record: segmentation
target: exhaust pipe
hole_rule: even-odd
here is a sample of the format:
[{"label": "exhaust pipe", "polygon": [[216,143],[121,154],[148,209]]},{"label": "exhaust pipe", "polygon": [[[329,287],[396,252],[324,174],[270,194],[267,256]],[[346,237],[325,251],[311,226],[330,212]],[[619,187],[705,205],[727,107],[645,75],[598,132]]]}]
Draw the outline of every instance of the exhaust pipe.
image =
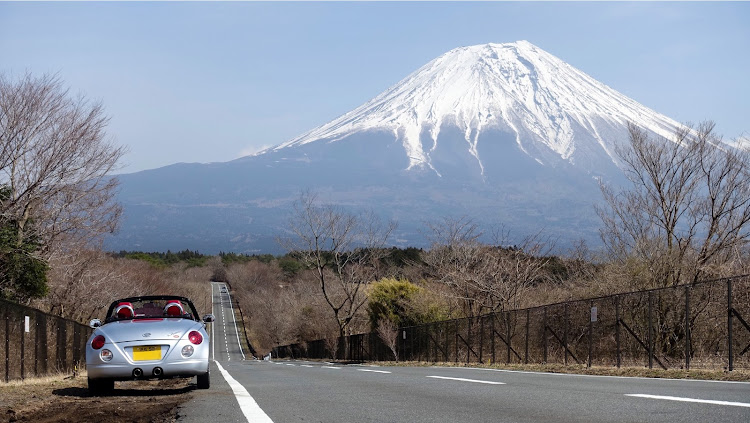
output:
[{"label": "exhaust pipe", "polygon": [[138,368],[137,368],[133,370],[133,377],[138,378],[142,377],[143,373],[142,369]]},{"label": "exhaust pipe", "polygon": [[162,375],[163,373],[163,369],[159,367],[155,367],[153,370],[153,376],[158,377]]}]

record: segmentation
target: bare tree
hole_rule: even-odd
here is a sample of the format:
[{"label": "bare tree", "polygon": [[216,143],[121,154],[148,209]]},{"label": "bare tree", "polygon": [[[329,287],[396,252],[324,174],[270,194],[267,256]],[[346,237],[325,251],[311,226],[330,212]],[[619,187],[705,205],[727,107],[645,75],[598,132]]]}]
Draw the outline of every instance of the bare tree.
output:
[{"label": "bare tree", "polygon": [[509,235],[507,231],[501,230],[494,235],[494,247],[485,247],[481,253],[482,265],[479,269],[478,287],[482,295],[482,307],[491,312],[511,310],[521,308],[525,293],[535,284],[548,281],[548,274],[546,267],[551,259],[550,253],[554,247],[553,243],[546,239],[539,233],[526,237],[517,245],[512,245],[509,240]]},{"label": "bare tree", "polygon": [[395,227],[394,223],[383,224],[374,214],[353,215],[331,205],[319,205],[316,195],[304,192],[294,206],[294,213],[290,221],[290,228],[295,238],[279,241],[297,255],[302,262],[315,271],[320,291],[331,310],[338,327],[340,337],[345,336],[351,323],[366,301],[366,285],[377,278],[377,262],[383,253],[383,248]]},{"label": "bare tree", "polygon": [[481,254],[482,246],[478,239],[483,235],[472,219],[464,216],[457,218],[447,217],[436,223],[426,223],[432,234],[427,236],[431,241],[431,248],[424,256],[424,260],[434,274],[437,280],[449,287],[454,297],[461,305],[464,316],[471,317],[479,313],[480,304],[478,300],[479,294],[476,271],[482,266]]},{"label": "bare tree", "polygon": [[[7,237],[5,247],[33,255],[36,260],[47,261],[54,253],[66,251],[61,246],[63,241],[89,245],[101,235],[115,230],[121,211],[120,206],[114,202],[117,180],[109,176],[126,150],[122,147],[117,147],[106,138],[105,131],[108,120],[100,103],[91,103],[81,96],[72,97],[56,76],[35,77],[27,74],[15,81],[0,74],[0,187],[4,192],[0,201],[0,218],[7,233],[12,233]],[[5,281],[5,285],[13,285],[13,281]]]},{"label": "bare tree", "polygon": [[47,75],[37,78],[28,74],[16,83],[0,75],[0,148],[2,155],[0,162],[0,184],[10,186],[10,196],[2,205],[2,214],[14,218],[19,233],[23,234],[29,222],[34,221],[39,234],[48,246],[63,236],[87,239],[114,230],[121,210],[113,200],[117,183],[116,179],[108,177],[125,151],[123,147],[117,147],[106,138],[105,130],[109,119],[105,116],[101,103],[91,103],[82,97],[73,98],[57,77]]},{"label": "bare tree", "polygon": [[399,362],[398,349],[397,347],[398,343],[399,330],[393,321],[387,318],[382,318],[378,320],[377,331],[378,335],[387,347],[390,349],[394,356],[395,361]]},{"label": "bare tree", "polygon": [[652,139],[644,130],[629,124],[629,143],[616,150],[631,186],[618,191],[602,184],[602,191],[607,207],[598,207],[597,211],[603,222],[601,234],[612,260],[630,268],[640,267],[644,285],[667,286],[696,281],[703,278],[720,275],[724,267],[748,241],[750,216],[750,153],[726,145],[713,132],[713,122],[704,122],[696,128],[686,126],[676,130],[673,139]]},{"label": "bare tree", "polygon": [[464,317],[474,317],[486,312],[494,312],[518,308],[525,292],[533,283],[538,282],[543,278],[545,265],[550,261],[546,256],[552,248],[550,242],[544,242],[539,234],[527,238],[519,245],[510,245],[508,232],[502,229],[495,231],[493,238],[495,246],[482,244],[479,240],[482,234],[475,223],[470,218],[462,217],[457,219],[446,218],[439,224],[430,224],[433,233],[431,249],[425,255],[425,262],[429,265],[437,280],[450,287],[455,299],[462,303]]},{"label": "bare tree", "polygon": [[155,275],[156,270],[144,262],[111,258],[99,250],[74,249],[63,257],[56,257],[51,263],[49,287],[49,294],[35,305],[54,314],[81,321],[85,321],[96,316],[101,316],[115,299],[144,293],[147,287],[153,288],[153,281],[160,278]]}]

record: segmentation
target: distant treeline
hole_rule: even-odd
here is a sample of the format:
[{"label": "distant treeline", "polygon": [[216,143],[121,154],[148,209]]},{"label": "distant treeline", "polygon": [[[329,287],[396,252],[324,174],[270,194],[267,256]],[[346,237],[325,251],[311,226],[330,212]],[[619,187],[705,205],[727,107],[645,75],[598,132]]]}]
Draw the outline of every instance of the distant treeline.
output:
[{"label": "distant treeline", "polygon": [[[203,267],[209,265],[208,260],[216,256],[199,253],[198,249],[194,251],[188,249],[178,252],[153,252],[131,251],[122,250],[116,253],[108,253],[113,257],[145,261],[156,267],[168,267],[175,264],[184,263],[189,267]],[[303,269],[304,265],[300,261],[298,252],[290,252],[286,254],[277,256],[270,254],[246,254],[221,251],[218,255],[223,265],[227,266],[255,261],[267,264],[276,261],[280,268],[287,274],[294,274]],[[423,256],[425,252],[422,248],[410,247],[388,247],[380,250],[378,256],[381,264],[398,268],[403,268],[416,265],[424,265]],[[537,257],[537,259],[544,262],[543,267],[550,275],[566,281],[569,277],[568,268],[562,262],[560,258],[555,256]],[[500,250],[513,251],[517,247],[494,247]]]},{"label": "distant treeline", "polygon": [[[197,250],[193,251],[188,249],[177,252],[169,251],[165,252],[121,251],[108,253],[113,258],[124,258],[144,261],[158,267],[167,267],[179,263],[185,263],[189,267],[202,267],[208,265],[208,260],[215,256],[201,253]],[[294,273],[303,267],[298,260],[298,253],[292,252],[278,256],[270,254],[246,254],[222,251],[217,255],[225,266],[237,263],[245,263],[256,260],[268,264],[275,260],[279,262],[281,268],[290,273]],[[422,263],[422,257],[423,249],[414,247],[401,248],[397,247],[393,247],[382,250],[381,263],[399,267],[403,267],[413,264]]]}]

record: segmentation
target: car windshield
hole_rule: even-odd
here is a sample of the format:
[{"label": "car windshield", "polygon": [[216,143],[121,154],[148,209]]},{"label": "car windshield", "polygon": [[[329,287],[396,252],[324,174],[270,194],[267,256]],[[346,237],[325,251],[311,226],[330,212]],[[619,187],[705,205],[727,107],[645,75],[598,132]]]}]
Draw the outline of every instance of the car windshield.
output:
[{"label": "car windshield", "polygon": [[111,305],[107,316],[107,321],[152,318],[180,318],[195,319],[195,310],[192,304],[184,299],[161,297],[155,298],[144,297],[140,298],[129,298],[116,301]]}]

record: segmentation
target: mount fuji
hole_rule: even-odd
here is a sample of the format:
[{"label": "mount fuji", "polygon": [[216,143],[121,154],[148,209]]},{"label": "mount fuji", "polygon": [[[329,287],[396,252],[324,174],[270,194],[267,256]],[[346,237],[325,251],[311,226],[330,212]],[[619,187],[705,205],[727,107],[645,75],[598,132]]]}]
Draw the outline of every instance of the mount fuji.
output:
[{"label": "mount fuji", "polygon": [[503,224],[517,239],[540,232],[563,245],[581,239],[598,245],[598,221],[592,205],[600,200],[599,181],[622,182],[623,175],[614,152],[617,145],[627,141],[629,121],[654,135],[669,138],[680,124],[634,101],[530,43],[522,40],[516,43],[479,45],[454,49],[428,63],[375,98],[336,119],[275,147],[227,163],[181,164],[121,176],[120,201],[126,209],[121,231],[106,242],[107,249],[156,250],[198,249],[203,252],[280,252],[273,239],[284,234],[292,204],[304,189],[317,192],[322,201],[353,210],[371,209],[384,218],[399,222],[394,244],[425,246],[424,224],[446,217],[468,216],[485,228]]}]

